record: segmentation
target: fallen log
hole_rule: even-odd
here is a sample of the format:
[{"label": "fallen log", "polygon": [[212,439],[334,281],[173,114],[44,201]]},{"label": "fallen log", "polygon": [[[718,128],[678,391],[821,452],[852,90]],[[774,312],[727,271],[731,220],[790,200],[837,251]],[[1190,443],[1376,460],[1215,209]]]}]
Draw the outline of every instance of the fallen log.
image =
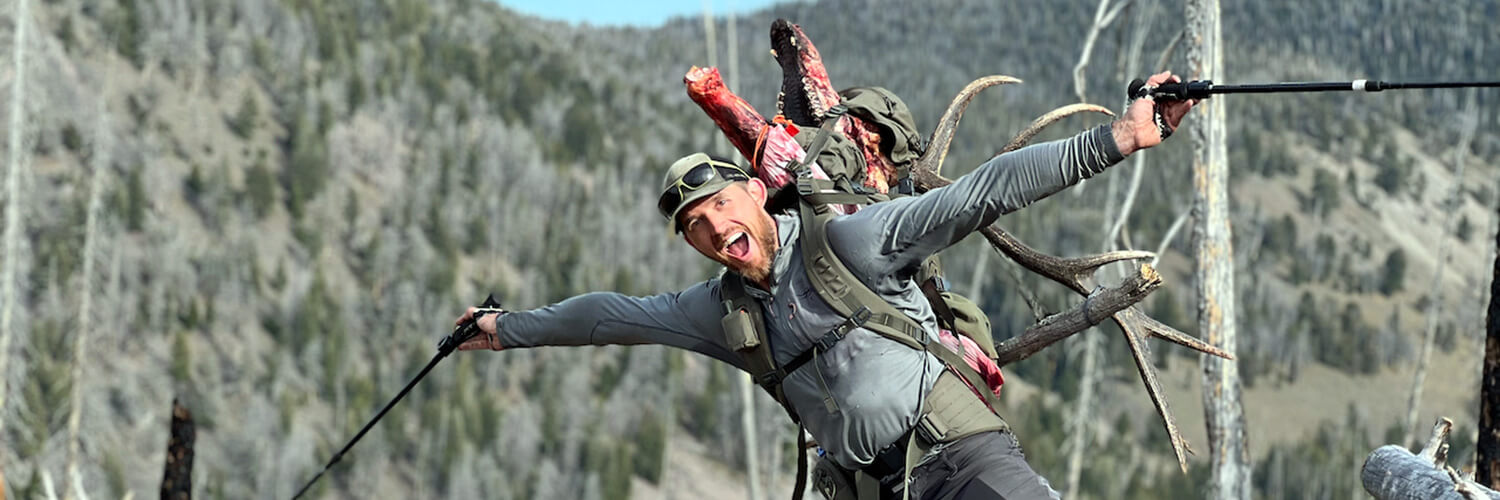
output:
[{"label": "fallen log", "polygon": [[1420,454],[1413,454],[1404,447],[1397,445],[1386,445],[1376,449],[1370,454],[1361,470],[1361,479],[1364,489],[1378,500],[1474,500],[1485,499],[1500,500],[1500,493],[1478,484],[1446,465],[1447,436],[1452,426],[1452,421],[1441,417],[1434,427],[1432,436]]}]

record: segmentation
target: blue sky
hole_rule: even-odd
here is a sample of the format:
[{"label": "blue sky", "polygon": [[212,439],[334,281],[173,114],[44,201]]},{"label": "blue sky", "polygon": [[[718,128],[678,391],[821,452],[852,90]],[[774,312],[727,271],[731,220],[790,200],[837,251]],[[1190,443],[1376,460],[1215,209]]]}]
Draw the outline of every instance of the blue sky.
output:
[{"label": "blue sky", "polygon": [[532,15],[575,23],[586,22],[596,25],[627,25],[647,27],[658,26],[671,17],[688,15],[697,16],[703,13],[705,3],[709,3],[715,16],[730,12],[745,13],[778,3],[774,0],[714,0],[707,2],[703,0],[641,0],[633,1],[581,0],[497,0],[501,5]]}]

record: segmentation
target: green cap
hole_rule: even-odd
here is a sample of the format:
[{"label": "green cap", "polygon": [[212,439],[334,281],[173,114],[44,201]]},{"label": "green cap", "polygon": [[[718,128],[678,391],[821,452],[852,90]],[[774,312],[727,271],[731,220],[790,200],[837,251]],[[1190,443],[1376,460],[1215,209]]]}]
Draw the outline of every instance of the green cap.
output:
[{"label": "green cap", "polygon": [[658,205],[659,212],[671,222],[674,230],[680,231],[680,226],[677,222],[677,215],[685,207],[695,201],[714,194],[734,183],[749,180],[749,175],[742,169],[728,160],[699,152],[688,155],[674,162],[669,168],[663,180]]}]

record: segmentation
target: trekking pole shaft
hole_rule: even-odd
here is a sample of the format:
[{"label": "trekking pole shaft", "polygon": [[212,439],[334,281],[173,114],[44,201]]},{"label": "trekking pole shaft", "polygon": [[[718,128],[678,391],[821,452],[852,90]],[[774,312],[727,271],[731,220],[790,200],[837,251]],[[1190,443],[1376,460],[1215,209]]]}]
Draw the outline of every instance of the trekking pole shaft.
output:
[{"label": "trekking pole shaft", "polygon": [[344,453],[348,451],[390,410],[410,392],[413,387],[445,357],[453,351],[450,349],[444,349],[439,351],[425,367],[405,387],[340,450],[332,458],[321,470],[291,498],[295,499],[301,497],[306,491],[332,467],[341,460]]},{"label": "trekking pole shaft", "polygon": [[1207,80],[1164,83],[1153,88],[1146,88],[1143,81],[1137,79],[1131,83],[1126,93],[1133,99],[1148,96],[1163,100],[1205,99],[1213,95],[1225,94],[1291,93],[1341,91],[1354,91],[1377,92],[1387,90],[1467,88],[1491,88],[1500,87],[1500,81],[1407,82],[1385,82],[1373,80],[1356,80],[1344,82],[1299,82],[1254,84],[1219,85]]},{"label": "trekking pole shaft", "polygon": [[340,450],[332,458],[321,470],[292,497],[294,500],[300,497],[319,479],[339,461],[375,424],[413,389],[441,360],[457,350],[458,346],[482,333],[477,323],[480,315],[486,314],[503,313],[497,300],[490,294],[481,305],[482,310],[476,312],[474,317],[456,326],[453,332],[439,343],[438,352],[421,371]]}]

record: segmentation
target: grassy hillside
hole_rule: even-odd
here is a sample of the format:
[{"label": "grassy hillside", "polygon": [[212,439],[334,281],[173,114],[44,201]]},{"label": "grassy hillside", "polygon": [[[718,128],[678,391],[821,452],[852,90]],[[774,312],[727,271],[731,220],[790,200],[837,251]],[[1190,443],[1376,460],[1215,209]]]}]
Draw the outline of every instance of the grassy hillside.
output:
[{"label": "grassy hillside", "polygon": [[[686,99],[679,80],[690,66],[708,64],[701,19],[680,19],[651,30],[570,26],[527,18],[484,0],[50,1],[32,1],[27,71],[22,251],[0,257],[20,263],[22,298],[9,356],[1,464],[12,496],[40,495],[42,470],[63,483],[70,388],[83,390],[81,482],[91,497],[149,495],[159,480],[170,399],[180,397],[200,420],[195,484],[206,498],[287,497],[425,363],[455,314],[492,291],[509,307],[536,307],[591,289],[643,294],[674,290],[715,271],[666,232],[651,205],[661,165],[689,151],[723,146],[709,120]],[[1452,241],[1424,420],[1441,412],[1472,428],[1483,273],[1493,251],[1497,142],[1493,93],[1415,92],[1405,94],[1229,97],[1242,360],[1260,494],[1270,498],[1329,496],[1355,488],[1357,459],[1388,436],[1406,396],[1441,240]],[[732,373],[704,358],[655,347],[606,347],[461,354],[434,372],[317,489],[322,497],[626,498],[681,490],[717,496],[739,491],[739,404]],[[980,95],[966,116],[945,171],[966,172],[1041,112],[1074,100],[1070,76],[1094,2],[825,2],[783,5],[736,20],[737,39],[717,43],[721,63],[731,42],[739,52],[739,93],[770,115],[780,78],[764,32],[776,16],[799,21],[818,44],[836,86],[883,85],[903,96],[925,128],[970,78],[1000,72],[1027,81]],[[1497,64],[1490,3],[1226,4],[1226,62],[1231,81],[1474,78]],[[1095,461],[1086,467],[1083,496],[1196,497],[1202,470],[1178,474],[1117,333],[1105,331],[1108,373]],[[1063,417],[1077,392],[1076,350],[1064,344],[1010,369],[1006,411],[1039,471],[1063,481]],[[1100,249],[1106,206],[1117,205],[1134,166],[1124,166],[1002,221],[1040,250],[1072,256]],[[1153,248],[1190,199],[1185,136],[1151,152],[1127,235],[1137,248]],[[1087,76],[1089,100],[1120,109],[1130,25],[1152,21],[1140,60],[1150,62],[1179,29],[1181,5],[1162,1],[1153,17],[1136,7],[1101,36]],[[982,244],[966,240],[944,259],[962,292],[974,281],[1002,340],[1032,322],[1015,287],[1034,289],[1052,311],[1076,299],[1032,275],[1016,283],[996,260],[982,280],[971,280]],[[1147,303],[1154,316],[1187,331],[1196,330],[1186,230],[1161,261],[1170,283]],[[1158,346],[1178,418],[1203,450],[1195,364],[1181,349]],[[789,483],[791,432],[774,403],[757,395],[766,460],[778,464],[775,482]],[[94,172],[104,173],[96,231],[85,231]],[[1058,138],[1103,120],[1073,118],[1048,133]],[[77,335],[85,335],[81,377],[71,373]],[[6,10],[0,40],[14,40],[14,13]],[[1468,116],[1478,132],[1459,149]]]}]

